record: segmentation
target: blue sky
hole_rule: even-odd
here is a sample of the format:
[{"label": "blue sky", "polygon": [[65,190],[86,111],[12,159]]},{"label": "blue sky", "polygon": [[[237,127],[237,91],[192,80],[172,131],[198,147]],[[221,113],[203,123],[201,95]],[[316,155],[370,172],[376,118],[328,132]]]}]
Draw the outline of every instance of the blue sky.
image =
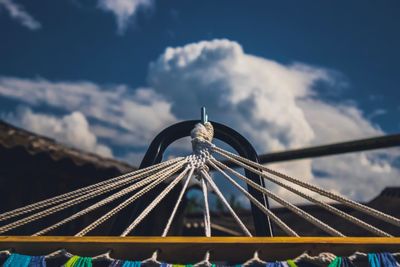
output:
[{"label": "blue sky", "polygon": [[303,1],[296,3],[292,1],[256,1],[246,4],[241,1],[156,1],[150,10],[139,11],[130,21],[124,34],[118,36],[114,17],[112,13],[102,11],[95,1],[70,1],[41,1],[40,5],[31,1],[18,1],[41,25],[40,29],[32,31],[12,20],[3,7],[0,18],[0,29],[2,34],[0,71],[2,75],[25,77],[43,77],[53,80],[89,80],[101,83],[127,83],[133,87],[142,86],[146,83],[146,75],[149,62],[157,58],[167,46],[179,46],[197,41],[218,38],[225,38],[239,42],[248,53],[276,60],[283,63],[298,61],[333,69],[342,72],[349,84],[349,88],[332,97],[352,99],[370,116],[376,111],[383,109],[387,112],[378,117],[373,117],[373,121],[389,132],[399,131],[399,122],[395,119],[399,111],[398,66],[400,59],[400,33],[398,29],[400,22],[398,14],[400,7],[398,1],[367,2],[361,1],[333,1],[329,2]]},{"label": "blue sky", "polygon": [[[396,1],[192,1],[109,0],[89,1],[72,0],[40,1],[0,0],[0,112],[2,119],[33,131],[53,137],[62,142],[97,153],[137,163],[152,136],[166,126],[178,120],[198,118],[200,106],[205,105],[209,108],[211,118],[227,124],[241,131],[254,143],[260,153],[384,134],[399,132],[400,94],[399,85],[400,39],[400,3]],[[310,162],[301,162],[276,166],[310,177],[323,185],[330,186],[347,195],[360,198],[372,193],[368,190],[344,189],[339,184],[350,172],[351,168],[333,167],[323,159]],[[379,174],[388,176],[386,185],[398,184],[397,152],[391,151],[383,153],[366,153],[330,159],[340,166],[346,161],[361,167],[358,175],[372,178]],[[323,169],[332,179],[323,179],[316,174]],[[383,187],[375,182],[373,188]]]}]

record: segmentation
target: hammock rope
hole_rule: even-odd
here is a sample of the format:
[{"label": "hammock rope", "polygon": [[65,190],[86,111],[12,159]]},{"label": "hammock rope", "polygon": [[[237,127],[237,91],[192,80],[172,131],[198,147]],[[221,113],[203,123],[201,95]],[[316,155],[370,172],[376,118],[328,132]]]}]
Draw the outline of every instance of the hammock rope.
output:
[{"label": "hammock rope", "polygon": [[[321,207],[371,232],[379,236],[385,236],[390,237],[391,235],[365,222],[330,205],[312,197],[300,191],[289,185],[283,183],[271,177],[265,175],[261,172],[251,167],[247,167],[245,168],[265,178],[305,199],[316,204]],[[299,215],[313,224],[317,226],[326,232],[334,235],[332,236],[344,236],[344,235],[309,214],[306,213],[295,206],[287,202],[285,203],[280,200],[279,201],[279,197],[270,191],[258,185],[232,169],[221,163],[217,161],[213,161],[216,163],[243,180],[251,186],[256,189],[262,193],[267,195],[278,202]],[[232,162],[237,163],[236,159],[232,159]]]},{"label": "hammock rope", "polygon": [[299,235],[295,232],[288,226],[284,223],[274,214],[267,209],[242,187],[221,169],[222,168],[227,170],[237,177],[242,180],[255,189],[269,197],[290,210],[296,214],[317,226],[321,229],[333,236],[344,236],[343,234],[311,215],[292,204],[286,201],[278,196],[274,194],[270,191],[260,186],[241,174],[230,168],[224,164],[212,158],[209,162],[211,166],[212,166],[222,174],[226,178],[237,188],[255,204],[259,208],[263,211],[276,223],[281,227],[281,229],[291,236],[297,236]]},{"label": "hammock rope", "polygon": [[[215,177],[209,174],[209,167],[213,168],[219,176],[226,180],[260,210],[289,236],[301,236],[260,202],[234,179],[238,179],[320,229],[328,234],[341,237],[346,236],[331,226],[274,193],[270,190],[259,185],[215,158],[214,154],[270,181],[281,187],[378,236],[392,237],[392,235],[349,214],[302,191],[304,189],[338,202],[359,211],[396,226],[400,226],[399,219],[316,186],[273,170],[216,146],[212,142],[214,130],[210,122],[204,122],[196,125],[191,134],[193,154],[184,157],[180,157],[157,164],[144,169],[138,170],[85,187],[4,213],[0,215],[0,221],[7,221],[4,225],[0,226],[0,233],[4,233],[68,208],[105,194],[112,193],[99,201],[33,234],[33,236],[45,235],[63,225],[117,200],[122,201],[113,208],[81,229],[75,236],[84,236],[152,190],[163,183],[167,186],[129,223],[120,236],[124,237],[129,235],[163,200],[178,184],[183,184],[161,236],[167,236],[183,198],[188,189],[191,180],[195,178],[199,181],[204,203],[203,214],[205,237],[212,237],[209,196],[212,192],[222,203],[244,234],[251,237],[251,232],[225,197],[218,186]],[[339,266],[350,263],[360,257],[368,257],[370,264],[376,264],[377,259],[388,266],[394,266],[393,259],[398,254],[364,254],[359,251],[348,257],[341,257],[328,253],[312,256],[304,253],[291,261],[286,261],[287,267],[301,260],[320,261],[335,266]],[[92,261],[99,260],[116,261],[110,257],[110,251],[95,257],[79,257],[61,249],[47,255],[43,259],[51,259],[57,257],[64,256],[69,258],[66,266],[90,265]],[[28,258],[7,251],[0,251],[0,255],[10,256],[6,262],[13,261],[26,263]],[[241,265],[248,266],[255,262],[266,264],[270,263],[260,260],[257,250],[253,258]],[[210,257],[210,251],[206,251],[204,260],[192,266],[204,265],[211,266]],[[146,262],[158,262],[157,257],[160,251],[156,250]],[[42,258],[35,258],[35,262],[42,262]],[[139,262],[129,262],[133,266]],[[119,200],[124,196],[128,196],[124,200]],[[23,219],[18,217],[27,214]]]},{"label": "hammock rope", "polygon": [[192,167],[188,166],[170,183],[151,203],[150,203],[134,221],[126,228],[120,236],[124,237],[128,235],[158,204],[185,176],[190,169],[191,173],[192,173],[194,169]]},{"label": "hammock rope", "polygon": [[[222,155],[226,158],[252,172],[257,174],[282,187],[309,201],[314,203],[319,206],[347,220],[379,236],[388,237],[393,236],[357,218],[334,207],[330,205],[308,195],[287,184],[283,183],[272,177],[264,174],[264,173],[254,168],[240,162],[229,155],[224,154],[220,153]],[[369,211],[365,211],[366,214],[373,215]],[[257,190],[262,188],[257,187]],[[308,186],[304,188],[309,189]],[[263,190],[258,190],[260,191],[265,191]]]},{"label": "hammock rope", "polygon": [[164,170],[160,176],[151,183],[120,204],[104,215],[96,220],[76,234],[75,236],[83,236],[113,216],[133,202],[140,197],[148,192],[156,186],[180,170],[183,165],[187,162],[187,159],[175,164],[172,168],[168,170]]},{"label": "hammock rope", "polygon": [[200,182],[204,203],[204,226],[205,236],[211,236],[211,221],[208,192],[211,190],[221,201],[245,235],[252,236],[249,230],[228,202],[214,180],[209,174],[209,166],[213,168],[233,186],[237,189],[287,234],[291,236],[300,236],[270,210],[265,207],[246,190],[235,181],[232,177],[238,178],[256,190],[332,236],[344,236],[344,234],[267,189],[259,185],[215,158],[212,153],[216,154],[233,163],[276,184],[281,187],[378,236],[392,237],[392,235],[306,193],[294,187],[298,186],[351,207],[362,212],[398,226],[400,221],[399,219],[300,180],[270,169],[262,165],[225,150],[213,144],[213,128],[210,122],[197,124],[191,133],[193,154],[185,157],[180,157],[98,183],[5,213],[0,214],[0,220],[8,220],[20,215],[37,210],[39,211],[26,217],[0,226],[0,233],[6,232],[109,192],[118,190],[100,201],[85,208],[56,223],[38,231],[33,236],[43,235],[94,210],[117,200],[126,195],[133,194],[115,207],[79,231],[75,236],[84,236],[157,186],[180,172],[177,176],[168,182],[168,186],[133,220],[121,234],[121,236],[127,236],[165,197],[171,190],[183,180],[185,182],[161,236],[166,236],[192,177],[196,177]]},{"label": "hammock rope", "polygon": [[156,165],[151,166],[147,168],[141,169],[124,174],[117,177],[100,182],[95,184],[72,191],[55,197],[40,201],[35,203],[0,214],[0,221],[7,220],[20,215],[24,214],[52,205],[83,195],[92,190],[97,188],[100,189],[104,186],[108,186],[126,178],[127,178],[127,181],[131,181],[133,179],[139,174],[145,175],[152,171],[158,170],[168,166],[183,159],[182,157],[169,160]]},{"label": "hammock rope", "polygon": [[188,175],[183,187],[182,188],[179,195],[177,200],[175,204],[172,212],[169,218],[161,236],[164,237],[166,237],[171,226],[173,220],[180,204],[187,189],[190,181],[192,177],[194,170],[194,168],[193,167],[190,171],[189,175]]},{"label": "hammock rope", "polygon": [[42,235],[61,226],[62,225],[86,214],[119,198],[141,187],[146,185],[155,180],[158,179],[165,170],[168,170],[173,167],[167,167],[164,171],[160,171],[134,184],[96,203],[68,217],[63,220],[36,233],[32,236],[37,236]]},{"label": "hammock rope", "polygon": [[[265,166],[251,161],[238,155],[236,155],[228,151],[222,149],[210,143],[210,148],[214,151],[221,155],[239,160],[249,166],[255,167],[293,183],[305,188],[306,188],[319,194],[346,205],[354,209],[358,210],[374,217],[378,219],[383,220],[396,226],[400,226],[400,219],[394,217],[377,210],[354,201],[316,186],[311,184],[289,176],[284,174],[270,169]],[[264,174],[262,175],[268,179],[266,175]],[[240,166],[245,166],[244,164]]]}]

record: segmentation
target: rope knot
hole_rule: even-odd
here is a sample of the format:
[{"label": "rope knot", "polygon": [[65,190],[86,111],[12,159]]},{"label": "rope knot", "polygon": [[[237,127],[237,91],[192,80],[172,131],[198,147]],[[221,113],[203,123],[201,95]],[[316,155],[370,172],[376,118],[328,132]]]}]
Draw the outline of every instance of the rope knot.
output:
[{"label": "rope knot", "polygon": [[195,154],[201,154],[202,151],[206,150],[208,151],[211,142],[213,138],[214,132],[213,125],[209,122],[203,123],[205,124],[200,123],[196,124],[194,128],[191,132],[192,141],[192,147]]}]

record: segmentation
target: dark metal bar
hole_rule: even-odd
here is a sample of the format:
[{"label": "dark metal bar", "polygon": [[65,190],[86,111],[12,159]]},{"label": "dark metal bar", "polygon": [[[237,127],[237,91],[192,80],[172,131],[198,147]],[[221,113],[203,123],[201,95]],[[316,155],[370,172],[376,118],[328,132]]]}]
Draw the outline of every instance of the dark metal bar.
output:
[{"label": "dark metal bar", "polygon": [[[262,163],[269,163],[286,161],[326,156],[341,154],[345,153],[356,152],[400,146],[400,134],[392,134],[394,135],[389,135],[364,139],[350,141],[319,146],[311,147],[307,148],[290,150],[281,152],[277,152],[259,155],[259,161]],[[225,161],[224,164],[234,168],[239,167],[235,164],[229,161]]]},{"label": "dark metal bar", "polygon": [[[184,121],[173,125],[165,129],[154,138],[149,147],[141,163],[140,168],[144,168],[161,162],[164,153],[166,149],[170,144],[179,139],[190,135],[191,130],[201,121],[192,120],[190,121]],[[229,145],[236,150],[238,154],[254,162],[259,162],[256,151],[249,141],[236,131],[229,127],[216,122],[211,122],[214,129],[214,138],[222,141]],[[254,219],[254,223],[257,236],[273,236],[273,231],[271,223],[268,217],[259,209],[255,205],[251,203],[252,212]],[[268,209],[269,207],[268,200],[265,195],[259,192],[252,187],[248,186],[248,192]],[[263,187],[265,187],[265,182],[260,176],[247,170],[245,170],[246,177]],[[204,114],[203,118],[207,119],[204,109]],[[137,205],[145,206],[147,205],[142,203]]]}]

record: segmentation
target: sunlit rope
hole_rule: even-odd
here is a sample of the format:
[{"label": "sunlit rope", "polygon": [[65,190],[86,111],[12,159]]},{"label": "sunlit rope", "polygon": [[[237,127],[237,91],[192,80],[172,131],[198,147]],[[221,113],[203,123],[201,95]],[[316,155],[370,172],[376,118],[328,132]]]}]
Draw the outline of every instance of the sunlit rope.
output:
[{"label": "sunlit rope", "polygon": [[31,215],[6,224],[0,227],[0,233],[6,232],[104,194],[108,192],[115,191],[103,199],[33,234],[35,236],[45,234],[94,210],[128,195],[126,199],[79,231],[75,236],[83,236],[91,231],[130,205],[138,199],[162,183],[168,183],[166,187],[135,217],[120,235],[127,236],[145,219],[178,184],[182,182],[183,186],[161,235],[166,237],[176,214],[179,206],[189,185],[190,180],[194,177],[199,180],[204,202],[203,214],[205,236],[211,237],[211,219],[209,199],[209,193],[214,193],[221,201],[245,235],[252,236],[252,234],[226,199],[214,180],[209,174],[208,166],[212,167],[226,179],[270,219],[289,236],[300,236],[295,231],[239,184],[234,178],[240,179],[248,185],[319,228],[333,236],[344,236],[342,233],[308,213],[287,201],[216,159],[211,153],[215,153],[253,173],[258,175],[339,216],[379,236],[391,236],[390,234],[295,188],[292,184],[317,193],[387,222],[400,226],[399,219],[320,188],[310,184],[269,169],[264,166],[218,147],[211,143],[213,138],[213,128],[211,123],[197,124],[191,133],[193,153],[188,156],[174,159],[123,175],[36,203],[1,214],[0,220],[9,220],[13,218],[30,212],[37,211]]},{"label": "sunlit rope", "polygon": [[257,200],[249,193],[221,169],[217,166],[214,164],[212,160],[210,160],[209,163],[210,165],[220,172],[223,176],[227,178],[230,183],[231,183],[241,192],[254,204],[262,211],[272,220],[285,232],[290,236],[298,236],[298,234],[285,223],[278,217],[268,209],[266,208]]},{"label": "sunlit rope", "polygon": [[300,196],[305,199],[306,199],[339,216],[365,229],[379,236],[391,237],[391,235],[359,219],[336,208],[319,200],[308,195],[298,190],[293,187],[281,182],[275,178],[266,175],[262,172],[235,159],[229,155],[221,153],[219,151],[217,152],[233,162],[243,167],[248,170],[261,176],[296,194]]},{"label": "sunlit rope", "polygon": [[143,220],[168,193],[184,178],[188,171],[191,170],[191,174],[193,169],[189,166],[188,166],[170,183],[142,212],[123,232],[120,236],[126,236]]},{"label": "sunlit rope", "polygon": [[323,189],[311,184],[289,176],[276,171],[270,169],[265,166],[229,152],[213,145],[209,147],[214,151],[221,155],[236,159],[253,167],[258,168],[271,174],[279,177],[303,187],[336,201],[351,207],[355,209],[363,212],[379,219],[395,225],[400,227],[400,219],[394,217],[377,210],[341,196]]},{"label": "sunlit rope", "polygon": [[[228,171],[255,189],[262,193],[266,195],[280,204],[293,212],[326,232],[334,236],[344,236],[343,234],[306,212],[285,200],[273,193],[269,190],[257,184],[241,174],[222,163],[218,161],[213,158],[210,159],[210,164],[216,167],[225,177],[229,177],[228,175],[215,165],[217,165],[223,169]],[[228,179],[232,182],[232,178]],[[245,195],[249,195],[248,193]]]},{"label": "sunlit rope", "polygon": [[175,166],[170,166],[162,170],[161,170],[154,174],[144,179],[139,181],[132,185],[94,204],[89,207],[82,210],[44,229],[34,234],[36,236],[42,235],[61,226],[62,225],[71,221],[86,214],[115,200],[147,184],[164,176],[166,171],[168,171]]},{"label": "sunlit rope", "polygon": [[[123,185],[130,182],[126,180],[122,180],[118,182],[88,193],[72,199],[42,211],[36,213],[29,216],[16,221],[5,225],[0,228],[0,233],[3,233],[18,227],[37,220],[50,215],[57,212],[78,204],[82,202],[86,201],[97,196],[113,190],[119,187],[119,185]],[[140,175],[139,173],[139,177],[143,177]]]},{"label": "sunlit rope", "polygon": [[181,169],[181,168],[187,160],[184,161],[184,162],[176,164],[172,169],[166,172],[164,172],[162,176],[158,179],[154,181],[146,187],[142,189],[138,192],[133,195],[107,213],[96,220],[76,234],[75,236],[82,236],[86,234],[101,224],[126,207],[144,194],[148,192],[156,186],[168,178]]},{"label": "sunlit rope", "polygon": [[202,177],[207,180],[207,181],[215,192],[219,198],[231,214],[240,227],[246,235],[251,237],[252,235],[236,213],[228,202],[223,195],[208,173],[203,170],[201,170]]},{"label": "sunlit rope", "polygon": [[[163,168],[183,159],[182,156],[178,158],[172,159],[152,166],[127,173],[114,178],[103,181],[95,184],[72,191],[55,197],[44,200],[16,209],[0,214],[0,221],[2,221],[42,208],[62,202],[85,194],[93,189],[100,189],[111,185],[122,180],[129,182],[144,176],[145,175],[152,172]],[[123,186],[124,182],[120,185]]]},{"label": "sunlit rope", "polygon": [[169,218],[165,227],[163,231],[162,236],[163,237],[167,236],[169,230],[176,213],[184,195],[186,191],[193,174],[194,168],[191,168],[190,173],[189,173],[183,186],[176,202]]},{"label": "sunlit rope", "polygon": [[208,191],[205,179],[203,178],[201,178],[201,185],[203,194],[204,206],[204,211],[203,209],[204,216],[204,222],[205,236],[207,237],[211,237],[211,223],[209,206],[208,197]]}]

